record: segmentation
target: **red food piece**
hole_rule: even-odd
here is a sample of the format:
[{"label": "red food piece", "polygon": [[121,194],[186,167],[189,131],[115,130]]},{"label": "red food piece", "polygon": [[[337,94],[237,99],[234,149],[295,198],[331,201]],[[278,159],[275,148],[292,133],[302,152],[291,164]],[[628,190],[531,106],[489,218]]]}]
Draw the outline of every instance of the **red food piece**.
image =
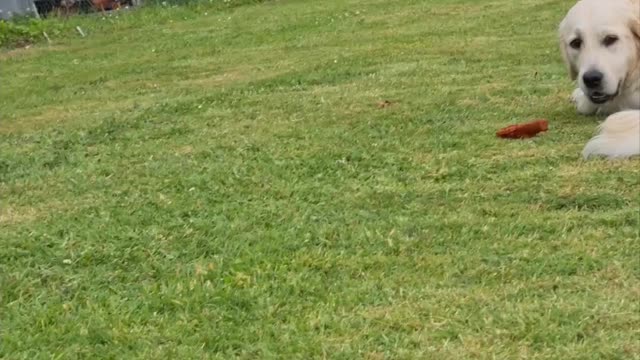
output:
[{"label": "red food piece", "polygon": [[530,122],[521,124],[512,125],[499,130],[496,134],[498,137],[505,138],[518,139],[534,137],[539,133],[548,130],[548,121],[544,119],[534,121]]}]

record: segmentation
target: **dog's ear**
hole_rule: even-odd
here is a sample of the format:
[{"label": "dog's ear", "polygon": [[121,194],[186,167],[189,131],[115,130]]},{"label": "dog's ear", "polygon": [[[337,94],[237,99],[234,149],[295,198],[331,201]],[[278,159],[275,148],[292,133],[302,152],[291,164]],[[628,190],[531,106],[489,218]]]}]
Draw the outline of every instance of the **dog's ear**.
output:
[{"label": "dog's ear", "polygon": [[635,36],[637,41],[640,43],[640,0],[630,0],[633,9],[631,22],[630,27],[632,32]]}]

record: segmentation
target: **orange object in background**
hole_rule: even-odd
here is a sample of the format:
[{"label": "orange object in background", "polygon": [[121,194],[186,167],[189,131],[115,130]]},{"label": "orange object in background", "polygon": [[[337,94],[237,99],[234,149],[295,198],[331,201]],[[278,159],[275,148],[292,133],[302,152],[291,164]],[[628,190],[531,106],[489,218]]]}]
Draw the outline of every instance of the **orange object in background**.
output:
[{"label": "orange object in background", "polygon": [[544,119],[537,120],[527,123],[512,125],[499,130],[496,134],[498,137],[515,139],[530,138],[535,136],[539,133],[548,130],[548,121]]},{"label": "orange object in background", "polygon": [[94,7],[98,10],[105,12],[105,10],[115,10],[120,8],[120,2],[116,0],[92,0],[92,3]]}]

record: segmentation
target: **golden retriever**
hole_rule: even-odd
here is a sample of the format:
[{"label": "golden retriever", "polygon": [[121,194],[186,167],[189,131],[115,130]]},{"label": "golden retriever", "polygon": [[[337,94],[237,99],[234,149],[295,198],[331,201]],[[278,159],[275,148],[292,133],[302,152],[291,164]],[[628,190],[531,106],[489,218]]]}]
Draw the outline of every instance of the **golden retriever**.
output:
[{"label": "golden retriever", "polygon": [[611,158],[626,157],[640,154],[640,0],[580,0],[571,8],[559,26],[560,49],[572,80],[577,80],[578,86],[571,95],[579,113],[587,115],[596,114],[610,115],[598,128],[599,133],[584,147],[583,156],[599,155]]}]

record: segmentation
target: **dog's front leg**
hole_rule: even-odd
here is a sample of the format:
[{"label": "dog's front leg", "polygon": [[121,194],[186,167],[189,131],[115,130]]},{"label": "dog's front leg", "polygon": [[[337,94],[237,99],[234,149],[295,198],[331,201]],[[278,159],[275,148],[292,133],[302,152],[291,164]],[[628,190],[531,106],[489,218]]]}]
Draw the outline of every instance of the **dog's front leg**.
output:
[{"label": "dog's front leg", "polygon": [[573,91],[571,98],[572,102],[576,105],[577,110],[580,114],[587,115],[591,115],[596,113],[598,109],[598,106],[592,103],[589,99],[579,87]]}]

